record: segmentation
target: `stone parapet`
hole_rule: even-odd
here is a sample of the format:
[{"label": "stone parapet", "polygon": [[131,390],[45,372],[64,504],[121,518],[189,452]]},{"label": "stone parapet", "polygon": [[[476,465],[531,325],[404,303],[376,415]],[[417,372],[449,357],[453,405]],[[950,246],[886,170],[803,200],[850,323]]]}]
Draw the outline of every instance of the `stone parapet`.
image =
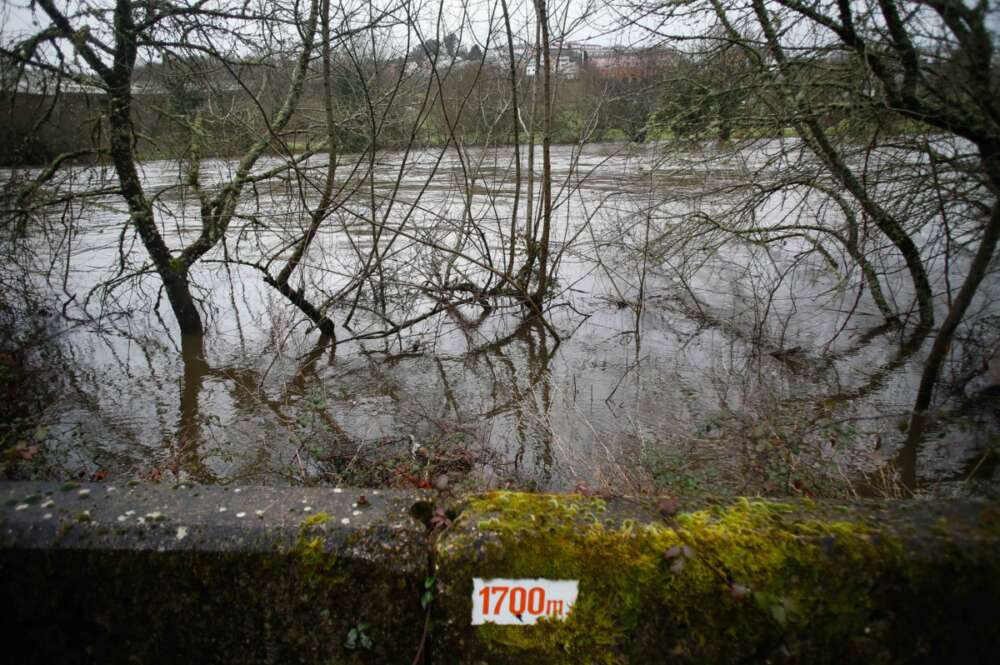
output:
[{"label": "stone parapet", "polygon": [[[993,662],[1000,649],[1000,511],[995,503],[854,502],[830,503],[744,499],[677,507],[674,501],[497,492],[456,498],[420,492],[319,488],[242,488],[0,482],[0,600],[5,608],[5,647],[21,663],[518,663],[834,663]],[[475,580],[531,580],[575,581],[575,603],[565,617],[517,616],[512,625],[472,625]],[[510,611],[522,611],[529,595],[511,593]]]}]

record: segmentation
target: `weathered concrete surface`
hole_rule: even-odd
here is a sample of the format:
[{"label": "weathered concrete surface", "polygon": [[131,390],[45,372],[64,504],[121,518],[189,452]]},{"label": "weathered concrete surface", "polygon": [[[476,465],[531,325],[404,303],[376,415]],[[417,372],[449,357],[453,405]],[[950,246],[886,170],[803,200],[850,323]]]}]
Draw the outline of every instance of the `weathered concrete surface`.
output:
[{"label": "weathered concrete surface", "polygon": [[[0,483],[0,602],[4,608],[3,648],[23,663],[529,663],[844,663],[995,662],[1000,645],[1000,508],[995,504],[856,503],[837,506],[750,500],[679,508],[650,501],[497,492],[447,501],[455,511],[435,514],[436,495],[362,490],[79,485]],[[579,579],[578,603],[567,621],[543,621],[533,626],[470,626],[473,577]],[[428,624],[422,599],[430,602],[432,621]]]},{"label": "weathered concrete surface", "polygon": [[0,601],[4,606],[4,651],[22,663],[411,663],[421,641],[423,611],[419,601],[428,567],[425,527],[407,515],[417,493],[365,491],[325,489],[227,488],[0,483]]},{"label": "weathered concrete surface", "polygon": [[[739,662],[850,663],[995,663],[1000,651],[1000,510],[996,504],[859,503],[821,509],[810,503],[780,503],[746,500],[700,510],[663,515],[653,503],[580,497],[497,493],[470,498],[459,520],[437,542],[436,563],[439,593],[434,634],[435,663],[734,663]],[[579,579],[579,599],[569,619],[526,626],[470,626],[473,577]]]}]

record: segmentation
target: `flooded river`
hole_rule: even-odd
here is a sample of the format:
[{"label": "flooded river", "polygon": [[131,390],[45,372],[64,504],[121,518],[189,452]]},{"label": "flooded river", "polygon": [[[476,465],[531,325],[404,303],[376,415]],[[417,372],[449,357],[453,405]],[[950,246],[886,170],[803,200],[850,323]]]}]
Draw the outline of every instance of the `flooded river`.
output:
[{"label": "flooded river", "polygon": [[[276,176],[250,187],[226,240],[191,271],[208,329],[205,339],[181,339],[141,243],[122,228],[127,215],[120,197],[103,193],[69,205],[33,237],[32,284],[46,295],[48,399],[36,420],[31,453],[6,469],[12,475],[257,484],[427,485],[446,476],[451,487],[505,487],[622,492],[723,492],[820,495],[895,491],[888,465],[900,448],[925,349],[901,355],[899,331],[884,329],[870,297],[797,239],[762,246],[678,232],[679,218],[726,206],[725,187],[763,163],[766,150],[714,160],[643,146],[554,147],[553,255],[559,259],[545,326],[510,298],[454,307],[390,335],[391,325],[441,305],[426,289],[443,278],[483,283],[491,266],[505,265],[514,192],[510,150],[385,154],[374,165],[364,156],[341,157],[338,204],[291,283],[327,306],[339,332],[337,345],[321,338],[301,314],[261,280],[260,265],[277,272],[318,193],[298,179]],[[917,452],[916,472],[926,492],[993,493],[999,481],[985,451],[997,441],[997,407],[970,394],[948,403],[946,416]],[[199,232],[198,202],[174,162],[147,162],[142,174],[168,244],[177,249]],[[375,285],[338,298],[376,242],[382,255],[383,310]],[[78,190],[109,185],[110,172],[80,166],[65,185]],[[899,303],[908,298],[902,274],[884,265],[886,287]],[[220,160],[203,165],[203,177],[222,182],[235,166]],[[783,203],[774,203],[764,212],[782,220]],[[518,205],[522,223],[529,190],[523,187]],[[972,388],[989,389],[989,373]],[[301,167],[326,163],[318,155]]]}]

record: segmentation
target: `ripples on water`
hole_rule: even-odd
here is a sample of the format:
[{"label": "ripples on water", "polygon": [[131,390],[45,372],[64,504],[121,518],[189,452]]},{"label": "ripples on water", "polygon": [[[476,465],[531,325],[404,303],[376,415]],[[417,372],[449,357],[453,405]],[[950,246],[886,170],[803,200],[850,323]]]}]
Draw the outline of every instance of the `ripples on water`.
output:
[{"label": "ripples on water", "polygon": [[[266,287],[252,268],[221,265],[222,247],[192,272],[210,324],[205,342],[177,338],[165,300],[156,316],[157,279],[134,279],[109,294],[92,288],[115,275],[120,255],[133,270],[145,262],[144,248],[129,237],[120,245],[124,203],[110,195],[77,206],[69,269],[55,268],[56,298],[77,318],[89,293],[88,324],[57,326],[61,387],[42,415],[48,473],[271,484],[340,483],[408,485],[447,471],[459,484],[567,489],[840,493],[883,466],[899,447],[922,356],[895,359],[898,344],[892,332],[879,333],[877,309],[853,288],[843,288],[817,254],[803,259],[801,244],[771,245],[763,261],[761,249],[735,243],[702,248],[697,269],[678,264],[679,255],[663,242],[674,214],[725,202],[690,194],[739,179],[756,157],[713,166],[679,156],[660,162],[655,147],[590,146],[581,155],[564,146],[554,149],[557,201],[558,291],[548,316],[563,338],[560,343],[508,301],[486,316],[479,307],[460,307],[395,336],[326,348],[293,309]],[[424,153],[396,185],[399,155],[383,157],[372,184],[364,180],[322,231],[307,258],[306,287],[334,293],[356,270],[355,251],[371,248],[376,233],[364,220],[373,206],[383,215],[393,190],[398,198],[388,218],[394,225],[406,217],[409,234],[440,245],[455,243],[463,211],[464,171],[452,152],[434,169],[435,154]],[[917,466],[923,482],[951,491],[996,487],[994,468],[978,462],[997,429],[996,406],[965,406],[922,449]],[[226,243],[229,256],[254,263],[291,239],[311,194],[277,180],[259,184],[248,197]],[[481,254],[485,241],[499,264],[513,197],[509,152],[477,154],[472,214],[484,234],[470,236],[464,251]],[[159,219],[172,248],[192,239],[198,228],[197,199],[180,187],[175,163],[145,163],[145,184],[157,197]],[[386,269],[412,286],[390,290],[389,315],[397,318],[429,306],[413,288],[434,269],[427,247],[401,240],[386,259]],[[378,318],[359,317],[344,337],[380,328]],[[218,160],[203,169],[221,179],[233,165]],[[64,254],[39,241],[40,264]],[[649,248],[640,310],[638,306],[643,247]],[[794,264],[796,270],[776,287],[770,278]],[[73,172],[80,184],[100,171],[80,168]],[[339,325],[347,311],[343,303],[332,310]],[[905,298],[902,278],[888,286]],[[974,474],[980,484],[951,482]]]}]

